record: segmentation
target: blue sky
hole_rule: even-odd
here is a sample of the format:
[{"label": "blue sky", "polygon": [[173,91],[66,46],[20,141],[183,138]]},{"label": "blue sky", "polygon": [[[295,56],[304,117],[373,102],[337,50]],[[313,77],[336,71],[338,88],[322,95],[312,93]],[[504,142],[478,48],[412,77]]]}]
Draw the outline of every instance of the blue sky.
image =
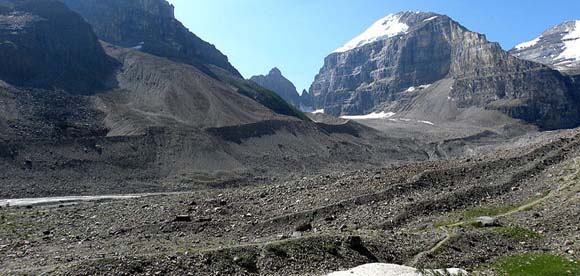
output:
[{"label": "blue sky", "polygon": [[265,74],[273,67],[279,67],[284,75],[293,82],[299,90],[308,89],[323,63],[325,57],[331,52],[359,34],[377,20],[389,14],[405,10],[422,11],[431,11],[448,15],[473,31],[486,34],[489,40],[499,42],[504,49],[509,49],[518,43],[530,40],[538,36],[544,30],[567,20],[580,19],[580,0],[391,0],[169,0],[176,8],[176,17],[188,28],[203,39],[215,45],[221,51],[229,57],[231,63],[247,78],[253,75]]}]

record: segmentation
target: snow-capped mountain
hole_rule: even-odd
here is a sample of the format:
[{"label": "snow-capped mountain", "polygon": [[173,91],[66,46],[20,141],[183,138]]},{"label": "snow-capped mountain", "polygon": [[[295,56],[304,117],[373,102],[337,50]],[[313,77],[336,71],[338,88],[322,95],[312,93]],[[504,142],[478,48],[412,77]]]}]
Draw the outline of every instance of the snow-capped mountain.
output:
[{"label": "snow-capped mountain", "polygon": [[572,73],[580,69],[580,20],[569,21],[554,27],[547,30],[538,37],[528,42],[521,43],[513,48],[510,53],[515,56],[522,59],[538,62],[549,66],[561,71]]},{"label": "snow-capped mountain", "polygon": [[333,52],[334,53],[339,53],[346,52],[359,47],[379,41],[384,40],[401,35],[407,34],[412,27],[420,23],[432,20],[438,17],[436,14],[420,12],[403,12],[395,14],[391,14],[377,21],[369,28],[361,34]]},{"label": "snow-capped mountain", "polygon": [[[360,35],[327,56],[323,66],[310,88],[315,107],[332,116],[358,116],[367,114],[396,113],[391,119],[405,118],[437,123],[452,122],[475,116],[482,122],[491,121],[486,113],[493,112],[499,113],[493,116],[505,115],[548,129],[576,126],[580,124],[580,105],[576,100],[577,88],[567,85],[575,82],[568,77],[539,63],[516,58],[504,51],[498,43],[488,41],[485,35],[473,32],[447,16],[428,12],[411,12],[407,11],[389,15],[378,21]],[[554,54],[560,65],[576,61],[577,35],[575,22],[563,27],[556,39],[561,42]],[[535,41],[519,46],[526,49],[533,47],[539,42]]]}]

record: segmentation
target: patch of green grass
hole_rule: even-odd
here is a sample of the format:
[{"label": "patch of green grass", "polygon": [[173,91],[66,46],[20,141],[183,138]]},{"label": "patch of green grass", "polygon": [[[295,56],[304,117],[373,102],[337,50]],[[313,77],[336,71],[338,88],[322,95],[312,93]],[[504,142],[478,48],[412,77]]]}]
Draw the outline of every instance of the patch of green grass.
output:
[{"label": "patch of green grass", "polygon": [[520,241],[532,239],[540,239],[541,235],[533,231],[524,228],[507,226],[508,227],[502,227],[494,228],[492,231],[502,236],[518,241]]},{"label": "patch of green grass", "polygon": [[[515,210],[521,207],[532,203],[548,196],[552,191],[548,190],[539,195],[527,200],[516,206],[503,206],[481,207],[477,207],[464,211],[463,216],[467,220],[483,216],[488,216],[493,217],[497,216],[502,215]],[[529,206],[523,211],[530,210],[535,206]]]},{"label": "patch of green grass", "polygon": [[37,225],[33,224],[31,221],[24,217],[26,213],[18,212],[18,213],[7,211],[10,210],[6,208],[7,212],[0,212],[0,237],[10,238],[15,239],[28,239],[32,233],[36,230]]},{"label": "patch of green grass", "polygon": [[195,183],[195,180],[191,178],[185,177],[180,177],[178,180],[179,183],[184,184],[191,184]]},{"label": "patch of green grass", "polygon": [[507,108],[520,107],[526,104],[526,101],[521,99],[508,99],[504,100],[499,100],[491,102],[488,106],[488,108],[493,109],[501,110]]},{"label": "patch of green grass", "polygon": [[270,245],[269,244],[266,248],[266,252],[269,254],[282,258],[287,258],[288,256],[288,254],[284,248],[282,248],[282,246],[274,244]]},{"label": "patch of green grass", "polygon": [[460,222],[461,221],[457,220],[446,218],[447,219],[443,219],[437,222],[436,222],[434,226],[438,228],[443,227],[449,226]]},{"label": "patch of green grass", "polygon": [[95,263],[101,266],[107,266],[115,264],[117,261],[116,259],[112,258],[101,258],[96,260],[95,259]]},{"label": "patch of green grass", "polygon": [[340,243],[334,242],[326,242],[323,244],[323,248],[324,252],[328,253],[332,255],[338,256],[339,254]]},{"label": "patch of green grass", "polygon": [[234,258],[234,263],[235,263],[239,266],[251,272],[256,272],[258,271],[257,264],[258,256],[254,254],[250,253],[244,253]]},{"label": "patch of green grass", "polygon": [[290,116],[293,116],[305,121],[310,121],[310,119],[302,112],[292,105],[286,102],[284,99],[274,92],[260,86],[250,81],[239,81],[232,84],[237,87],[239,93],[247,97],[251,98],[270,109],[277,113]]},{"label": "patch of green grass", "polygon": [[0,89],[0,96],[5,97],[11,97],[12,95],[5,89]]},{"label": "patch of green grass", "polygon": [[471,219],[484,216],[488,216],[492,217],[500,215],[511,211],[515,209],[517,207],[509,206],[499,206],[497,207],[478,207],[470,209],[465,211],[463,215],[465,219]]},{"label": "patch of green grass", "polygon": [[525,254],[512,256],[501,259],[494,264],[494,268],[499,276],[575,276],[580,275],[580,262],[576,261],[571,261],[565,258],[549,254],[535,253],[531,253],[529,254]]},{"label": "patch of green grass", "polygon": [[[548,196],[551,192],[550,190],[546,190],[548,191],[544,191],[541,195],[537,196],[534,197],[524,202],[519,206],[522,206],[527,205],[539,200]],[[535,205],[531,205],[521,210],[525,211],[529,211],[533,210],[534,206],[535,208],[537,204],[533,204]]]},{"label": "patch of green grass", "polygon": [[533,210],[535,206],[529,206],[523,209],[521,210],[526,211],[532,211]]},{"label": "patch of green grass", "polygon": [[149,263],[145,263],[145,264],[138,261],[131,261],[126,263],[127,269],[132,275],[142,273],[145,271],[145,267],[149,266],[150,265]]}]

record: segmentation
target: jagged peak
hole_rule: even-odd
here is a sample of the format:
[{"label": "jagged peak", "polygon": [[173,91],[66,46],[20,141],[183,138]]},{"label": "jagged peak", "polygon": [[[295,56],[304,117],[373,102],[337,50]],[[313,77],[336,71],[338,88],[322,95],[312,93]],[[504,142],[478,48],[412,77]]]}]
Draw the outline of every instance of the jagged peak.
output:
[{"label": "jagged peak", "polygon": [[281,70],[276,67],[272,68],[269,72],[269,75],[280,76],[282,75]]}]

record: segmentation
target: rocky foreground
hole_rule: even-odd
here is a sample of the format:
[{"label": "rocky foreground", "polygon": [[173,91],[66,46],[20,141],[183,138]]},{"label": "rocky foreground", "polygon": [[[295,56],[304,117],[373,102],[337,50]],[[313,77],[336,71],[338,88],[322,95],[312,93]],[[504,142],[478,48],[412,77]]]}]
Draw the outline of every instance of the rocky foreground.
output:
[{"label": "rocky foreground", "polygon": [[499,150],[490,154],[467,159],[409,164],[394,168],[335,173],[309,177],[283,183],[258,186],[248,185],[237,188],[203,190],[185,194],[45,206],[9,207],[0,208],[0,275],[199,275],[320,275],[369,263],[392,263],[431,268],[461,267],[476,275],[498,275],[498,264],[507,256],[528,253],[552,254],[573,261],[580,259],[577,249],[580,243],[578,216],[580,185],[577,179],[580,174],[580,132],[575,130],[558,133],[547,133],[532,139],[519,141],[520,148]]}]

